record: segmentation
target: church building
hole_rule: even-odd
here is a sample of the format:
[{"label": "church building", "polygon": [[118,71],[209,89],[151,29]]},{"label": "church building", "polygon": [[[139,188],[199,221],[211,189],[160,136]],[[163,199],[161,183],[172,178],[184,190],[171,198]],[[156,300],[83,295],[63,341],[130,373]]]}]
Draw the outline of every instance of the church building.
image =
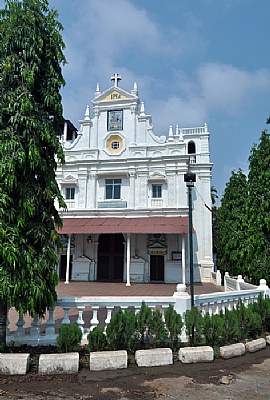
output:
[{"label": "church building", "polygon": [[67,209],[59,211],[64,223],[60,233],[63,246],[59,255],[58,273],[60,278],[66,281],[92,281],[125,282],[128,287],[133,283],[188,283],[189,279],[189,213],[187,187],[183,177],[188,171],[196,175],[195,186],[192,190],[193,202],[193,238],[194,282],[209,281],[213,269],[211,212],[204,205],[211,205],[211,166],[209,148],[209,134],[207,124],[194,128],[169,127],[168,135],[158,136],[154,133],[151,115],[147,114],[144,102],[140,101],[136,82],[130,92],[123,89],[119,85],[121,78],[117,73],[112,76],[113,85],[103,92],[97,86],[93,101],[93,111],[88,105],[78,131],[70,121],[66,121],[62,142],[65,156],[65,164],[57,169],[57,180],[66,203]]}]

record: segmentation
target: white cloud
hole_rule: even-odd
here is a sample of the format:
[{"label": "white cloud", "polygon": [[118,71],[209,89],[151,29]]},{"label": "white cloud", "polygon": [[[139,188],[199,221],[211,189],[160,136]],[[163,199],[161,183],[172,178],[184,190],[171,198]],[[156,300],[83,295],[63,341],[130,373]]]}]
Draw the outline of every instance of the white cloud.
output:
[{"label": "white cloud", "polygon": [[210,116],[214,112],[229,116],[238,116],[245,113],[249,105],[256,101],[256,98],[270,89],[270,72],[264,69],[260,69],[253,71],[243,70],[231,65],[212,63],[200,65],[195,72],[192,78],[182,71],[174,71],[175,93],[165,98],[153,101],[153,106],[152,111],[155,116],[154,123],[164,129],[173,124],[200,126],[209,121]]},{"label": "white cloud", "polygon": [[241,69],[231,65],[210,63],[199,66],[197,74],[202,98],[204,98],[208,108],[209,108],[225,112],[229,114],[233,114],[237,113],[247,105],[252,99],[252,97],[262,91],[269,90],[270,86],[270,75],[268,71],[261,69],[252,72]]}]

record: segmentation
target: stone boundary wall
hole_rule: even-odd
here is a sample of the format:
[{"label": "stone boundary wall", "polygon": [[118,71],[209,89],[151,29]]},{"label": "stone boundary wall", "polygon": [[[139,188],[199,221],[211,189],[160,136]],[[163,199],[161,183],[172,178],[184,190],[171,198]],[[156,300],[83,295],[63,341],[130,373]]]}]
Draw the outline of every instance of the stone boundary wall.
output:
[{"label": "stone boundary wall", "polygon": [[[78,373],[79,367],[79,353],[41,354],[39,358],[39,366],[38,370],[40,374],[73,374]],[[90,370],[96,370],[120,369],[127,368],[127,355],[126,351],[107,351],[98,353],[90,352]],[[0,353],[0,375],[25,375],[29,369],[29,364],[30,354],[26,353]],[[173,363],[172,350],[167,348],[159,348],[148,350],[138,350],[135,354],[135,358],[137,365],[147,367],[169,365]],[[220,358],[227,359],[244,355],[248,352],[253,352],[263,350],[267,344],[270,345],[270,335],[264,339],[262,338],[247,342],[246,344],[240,343],[220,347]],[[185,363],[214,362],[214,355],[213,348],[209,346],[202,346],[200,347],[183,347],[178,351],[179,362]]]}]

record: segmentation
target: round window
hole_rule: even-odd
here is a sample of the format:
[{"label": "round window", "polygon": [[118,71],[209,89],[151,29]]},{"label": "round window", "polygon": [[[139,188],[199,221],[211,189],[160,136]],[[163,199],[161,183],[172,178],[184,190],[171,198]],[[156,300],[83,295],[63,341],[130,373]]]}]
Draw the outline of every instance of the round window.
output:
[{"label": "round window", "polygon": [[111,147],[114,151],[115,150],[119,149],[120,145],[119,141],[114,141],[111,143]]}]

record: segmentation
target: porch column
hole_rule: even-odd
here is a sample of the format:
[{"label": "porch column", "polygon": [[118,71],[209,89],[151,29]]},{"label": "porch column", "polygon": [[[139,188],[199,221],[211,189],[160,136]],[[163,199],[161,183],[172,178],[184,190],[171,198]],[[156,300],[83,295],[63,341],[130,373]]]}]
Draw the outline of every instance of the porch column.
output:
[{"label": "porch column", "polygon": [[71,236],[69,233],[68,237],[67,254],[67,258],[66,273],[66,277],[65,284],[68,284],[69,282],[69,273],[70,267],[69,269],[70,263],[70,254],[71,240]]},{"label": "porch column", "polygon": [[126,286],[131,286],[130,281],[130,259],[131,255],[130,246],[130,235],[128,232],[127,236],[126,251],[127,268],[127,272],[126,270],[127,275],[127,279]]},{"label": "porch column", "polygon": [[186,278],[185,280],[186,274],[186,263],[185,246],[185,236],[186,235],[182,234],[182,284],[186,284]]}]

